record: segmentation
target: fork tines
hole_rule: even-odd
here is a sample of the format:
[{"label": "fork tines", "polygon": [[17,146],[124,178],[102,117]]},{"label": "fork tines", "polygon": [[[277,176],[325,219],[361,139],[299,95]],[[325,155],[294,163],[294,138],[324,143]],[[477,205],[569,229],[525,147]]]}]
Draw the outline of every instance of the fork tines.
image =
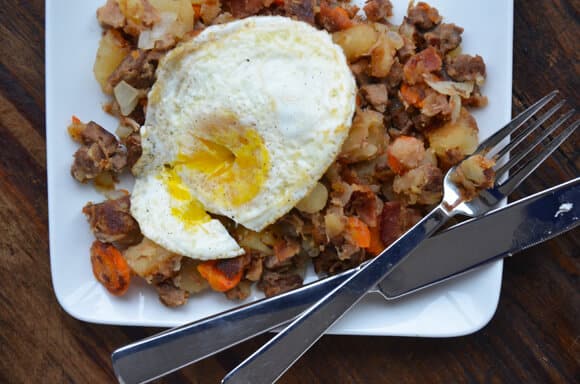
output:
[{"label": "fork tines", "polygon": [[[538,101],[517,116],[508,124],[493,135],[482,145],[477,149],[475,153],[486,153],[488,157],[493,157],[497,161],[496,170],[496,180],[500,180],[510,171],[510,177],[504,182],[499,184],[498,188],[506,189],[510,191],[514,189],[565,141],[580,125],[580,120],[576,120],[566,127],[555,137],[548,139],[557,129],[564,126],[576,112],[574,108],[561,115],[554,121],[548,121],[566,104],[566,100],[561,100],[541,116],[535,117],[560,93],[555,90]],[[502,147],[498,144],[509,135],[512,135],[509,143]],[[528,160],[529,154],[536,148],[540,149],[539,153]],[[519,145],[533,133],[538,133],[534,137],[528,140],[524,145]],[[504,159],[505,155],[509,155],[509,160]],[[550,125],[542,129],[545,123]],[[518,129],[519,133],[513,135]],[[525,125],[529,120],[529,124]]]}]

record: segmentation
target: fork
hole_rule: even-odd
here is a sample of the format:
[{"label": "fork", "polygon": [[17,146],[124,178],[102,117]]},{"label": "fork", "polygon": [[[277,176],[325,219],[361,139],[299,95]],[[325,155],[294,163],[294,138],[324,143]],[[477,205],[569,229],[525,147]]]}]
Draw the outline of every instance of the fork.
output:
[{"label": "fork", "polygon": [[[502,163],[505,157],[535,131],[564,105],[565,99],[559,102],[518,134],[509,140],[506,139],[557,96],[558,91],[553,91],[535,103],[494,134],[479,145],[471,156],[479,155],[496,160],[495,170],[496,180],[492,188],[482,191],[472,200],[466,199],[459,186],[454,183],[452,176],[459,165],[451,168],[444,177],[442,202],[400,238],[338,286],[309,308],[279,333],[224,377],[221,383],[273,383],[288,369],[337,321],[371,289],[387,276],[407,255],[451,218],[459,214],[471,217],[478,217],[488,212],[504,199],[570,136],[580,124],[580,120],[575,121],[547,144],[540,154],[522,165],[523,159],[574,114],[574,109],[562,115],[528,144],[514,151],[510,159]],[[510,169],[515,171],[508,176]]]}]

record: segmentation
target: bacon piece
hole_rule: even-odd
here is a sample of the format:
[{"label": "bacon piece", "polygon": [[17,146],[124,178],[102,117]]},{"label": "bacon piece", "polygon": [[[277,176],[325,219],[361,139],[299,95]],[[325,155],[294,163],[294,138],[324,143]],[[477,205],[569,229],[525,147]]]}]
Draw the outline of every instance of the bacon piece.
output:
[{"label": "bacon piece", "polygon": [[379,221],[379,216],[382,210],[382,202],[371,189],[366,186],[358,186],[357,190],[353,192],[347,209],[347,213],[351,212],[357,216],[366,224],[370,227],[375,227]]},{"label": "bacon piece", "polygon": [[385,247],[388,247],[404,233],[421,219],[420,213],[416,209],[403,207],[399,201],[389,201],[384,204],[382,213],[381,214],[381,239]]},{"label": "bacon piece", "polygon": [[277,240],[273,247],[274,255],[269,256],[265,261],[265,266],[270,269],[274,269],[289,265],[292,258],[299,253],[301,248],[299,243],[295,240],[285,238],[283,239]]},{"label": "bacon piece", "polygon": [[346,29],[352,26],[353,23],[348,13],[344,8],[338,7],[331,7],[326,3],[321,3],[317,21],[319,25],[320,25],[330,33]]},{"label": "bacon piece", "polygon": [[412,85],[423,81],[423,75],[429,73],[440,70],[442,66],[442,60],[437,51],[434,47],[429,47],[409,58],[409,59],[405,64],[403,70],[404,78],[407,83]]}]

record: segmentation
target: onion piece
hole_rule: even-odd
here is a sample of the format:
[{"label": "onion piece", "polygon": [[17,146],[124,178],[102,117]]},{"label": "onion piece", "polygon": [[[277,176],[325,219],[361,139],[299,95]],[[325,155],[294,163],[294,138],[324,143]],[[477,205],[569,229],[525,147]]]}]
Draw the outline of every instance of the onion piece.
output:
[{"label": "onion piece", "polygon": [[173,34],[178,17],[178,15],[174,13],[170,12],[162,12],[160,15],[160,20],[149,30],[145,30],[140,33],[138,41],[138,48],[143,49],[154,49],[156,41],[162,41],[166,35]]},{"label": "onion piece", "polygon": [[439,93],[450,96],[460,95],[463,98],[469,98],[474,88],[474,82],[470,81],[466,82],[442,81],[438,80],[436,77],[432,76],[425,75],[424,78],[425,82],[433,89]]},{"label": "onion piece", "polygon": [[137,104],[139,100],[140,95],[140,91],[133,87],[123,80],[116,85],[113,92],[116,100],[119,105],[122,115],[127,116],[133,111]]}]

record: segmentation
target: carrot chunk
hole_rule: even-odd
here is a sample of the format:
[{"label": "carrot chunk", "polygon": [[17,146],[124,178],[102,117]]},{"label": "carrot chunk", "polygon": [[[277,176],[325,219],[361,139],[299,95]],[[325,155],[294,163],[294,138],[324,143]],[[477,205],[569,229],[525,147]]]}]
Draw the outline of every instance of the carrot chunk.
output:
[{"label": "carrot chunk", "polygon": [[218,260],[209,260],[199,264],[197,267],[198,271],[203,278],[207,280],[211,288],[216,291],[223,292],[227,291],[235,287],[241,280],[244,271],[240,269],[236,274],[227,274],[218,268]]},{"label": "carrot chunk", "polygon": [[90,250],[93,273],[96,279],[111,293],[119,296],[124,294],[129,287],[131,275],[131,270],[121,253],[115,246],[98,241],[94,241]]},{"label": "carrot chunk", "polygon": [[361,248],[368,248],[371,243],[371,234],[368,226],[361,220],[355,217],[348,217],[347,225],[346,229],[349,236],[352,240],[354,244]]}]

